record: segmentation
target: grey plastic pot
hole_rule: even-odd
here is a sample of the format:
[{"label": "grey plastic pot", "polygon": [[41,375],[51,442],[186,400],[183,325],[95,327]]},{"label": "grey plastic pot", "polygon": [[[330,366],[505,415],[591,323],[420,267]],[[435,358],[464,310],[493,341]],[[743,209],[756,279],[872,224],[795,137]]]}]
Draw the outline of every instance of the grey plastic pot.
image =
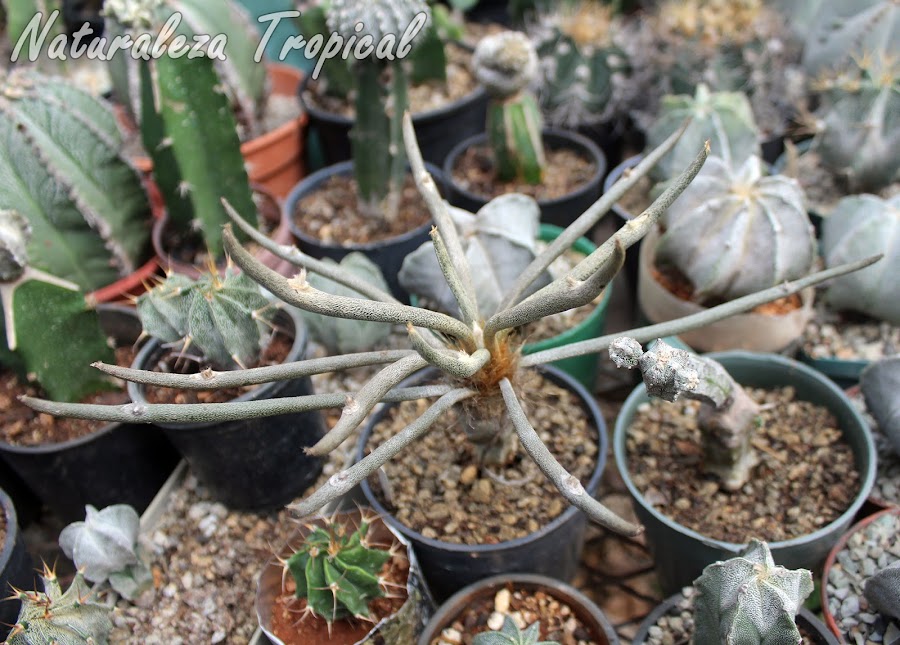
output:
[{"label": "grey plastic pot", "polygon": [[0,638],[6,638],[19,613],[20,603],[18,599],[5,600],[11,594],[11,587],[30,591],[34,587],[33,563],[26,550],[24,540],[18,524],[16,512],[12,501],[2,488],[0,490],[0,510],[5,520],[6,531],[4,540],[0,545],[0,595],[0,628]]},{"label": "grey plastic pot", "polygon": [[[776,355],[744,352],[720,352],[706,355],[720,362],[737,381],[744,386],[770,388],[793,385],[798,398],[824,406],[834,414],[845,439],[853,450],[855,465],[860,474],[860,489],[849,507],[840,517],[813,533],[788,540],[769,543],[774,560],[785,567],[814,569],[823,561],[832,547],[851,524],[855,516],[865,502],[873,484],[876,472],[876,458],[873,439],[864,419],[842,391],[823,375],[797,361]],[[642,383],[627,398],[616,421],[613,443],[616,465],[631,496],[638,519],[645,525],[647,543],[654,555],[657,569],[664,593],[673,594],[690,585],[708,564],[733,557],[741,552],[746,545],[726,542],[708,537],[681,525],[664,515],[647,501],[634,484],[629,473],[625,444],[628,431],[638,407],[650,400]]]},{"label": "grey plastic pot", "polygon": [[580,592],[569,585],[543,575],[525,574],[502,574],[479,581],[465,587],[446,600],[430,620],[416,645],[430,645],[435,638],[472,604],[480,601],[492,600],[500,589],[535,591],[541,591],[571,608],[573,613],[589,631],[592,639],[600,645],[618,645],[619,640],[610,622],[599,608],[589,599]]},{"label": "grey plastic pot", "polygon": [[[367,480],[360,483],[368,504],[378,512],[384,520],[408,539],[413,545],[432,593],[439,603],[466,585],[497,574],[528,573],[542,574],[564,581],[570,581],[575,575],[583,547],[587,519],[583,512],[574,507],[569,507],[559,516],[535,532],[523,537],[495,544],[470,545],[446,542],[429,538],[403,524],[389,512],[374,494]],[[556,384],[567,388],[578,395],[582,405],[598,434],[598,446],[597,463],[584,489],[593,496],[598,489],[605,466],[607,451],[607,433],[603,417],[595,400],[579,382],[569,375],[551,366],[540,366],[542,374]],[[383,418],[390,406],[385,406],[371,417],[360,438],[357,454],[357,461],[364,456],[366,444],[375,426]],[[424,382],[436,375],[436,370],[427,369],[412,376],[397,387],[407,387]]]},{"label": "grey plastic pot", "polygon": [[[838,645],[838,642],[825,625],[811,612],[805,608],[801,608],[796,618],[796,623],[803,633],[807,634],[812,638],[815,645]],[[668,598],[655,608],[642,622],[633,641],[633,645],[644,645],[647,640],[649,629],[655,625],[660,618],[670,613],[682,600],[682,595],[678,593]]]}]

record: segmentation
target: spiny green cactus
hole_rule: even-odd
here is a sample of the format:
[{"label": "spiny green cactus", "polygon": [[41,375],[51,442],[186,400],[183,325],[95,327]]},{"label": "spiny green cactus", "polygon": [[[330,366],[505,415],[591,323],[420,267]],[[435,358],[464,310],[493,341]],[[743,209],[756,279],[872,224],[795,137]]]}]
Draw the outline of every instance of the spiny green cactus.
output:
[{"label": "spiny green cactus", "polygon": [[826,298],[832,307],[857,311],[895,325],[900,325],[900,283],[887,277],[900,275],[900,194],[886,201],[873,195],[864,194],[843,198],[824,221],[822,235],[822,252],[827,265],[831,266],[870,254],[883,253],[885,257],[880,265],[834,281],[827,289]]},{"label": "spiny green cactus", "polygon": [[841,71],[868,51],[894,58],[900,57],[900,6],[893,0],[851,0],[839,2],[829,0],[820,3],[820,7],[807,31],[803,54],[803,64],[810,76]]},{"label": "spiny green cactus", "polygon": [[519,32],[503,32],[485,37],[479,42],[472,59],[473,73],[490,95],[486,128],[493,155],[494,167],[497,177],[502,181],[520,180],[532,185],[542,182],[545,162],[542,134],[542,117],[537,101],[528,88],[538,74],[538,58],[534,46],[526,36]]},{"label": "spiny green cactus", "polygon": [[97,289],[133,272],[146,258],[149,248],[150,206],[138,174],[121,155],[122,139],[114,115],[107,105],[63,80],[18,68],[5,75],[0,71],[0,209],[16,210],[27,218],[33,231],[28,249],[31,266],[77,284],[86,291]]},{"label": "spiny green cactus", "polygon": [[651,149],[656,147],[680,128],[686,119],[691,119],[688,129],[671,153],[658,164],[652,176],[659,181],[664,181],[674,176],[706,141],[710,142],[711,154],[721,158],[736,168],[742,165],[750,156],[760,156],[759,133],[748,98],[740,92],[711,92],[705,84],[699,84],[693,96],[684,95],[664,97],[658,117],[647,133],[647,148]]},{"label": "spiny green cactus", "polygon": [[323,618],[329,623],[342,618],[353,617],[371,621],[368,602],[386,595],[387,582],[380,575],[382,568],[393,556],[392,550],[379,547],[366,538],[372,519],[364,517],[356,529],[333,519],[324,519],[309,526],[310,531],[297,551],[284,562],[285,573],[290,573],[296,584],[296,598],[307,598],[307,607],[314,614]]},{"label": "spiny green cactus", "polygon": [[18,591],[17,596],[22,603],[19,616],[4,645],[106,645],[112,628],[112,622],[109,615],[112,608],[95,601],[93,592],[80,572],[76,573],[75,578],[67,590],[63,592],[54,571],[45,566],[42,578],[45,592],[32,592]]},{"label": "spiny green cactus", "polygon": [[888,565],[866,580],[864,588],[864,593],[871,606],[882,614],[891,618],[900,620],[900,559]]},{"label": "spiny green cactus", "polygon": [[484,632],[474,636],[473,645],[559,645],[554,641],[539,641],[540,635],[540,622],[536,622],[526,628],[524,632],[520,630],[515,622],[508,616],[504,616],[504,624],[499,631]]},{"label": "spiny green cactus", "polygon": [[196,280],[174,274],[137,299],[137,311],[145,333],[165,343],[181,342],[184,352],[195,346],[202,358],[217,367],[226,368],[236,365],[242,367],[256,363],[269,336],[268,309],[271,305],[252,279],[228,266],[223,276],[207,272]]},{"label": "spiny green cactus", "polygon": [[113,589],[128,600],[134,600],[152,584],[152,573],[143,558],[138,541],[140,519],[135,509],[128,505],[120,504],[107,507],[99,511],[91,505],[86,505],[86,520],[67,525],[60,534],[58,542],[61,549],[74,563],[87,580],[93,583],[102,583],[108,581]]},{"label": "spiny green cactus", "polygon": [[720,645],[724,643],[746,645],[800,645],[801,635],[794,620],[804,601],[813,590],[812,573],[804,569],[789,570],[775,564],[767,543],[755,539],[750,541],[747,551],[740,556],[709,565],[694,583],[697,592],[694,603],[694,645]]},{"label": "spiny green cactus", "polygon": [[657,247],[656,260],[659,265],[673,265],[690,280],[699,299],[732,299],[807,275],[811,270],[817,255],[816,238],[804,205],[804,194],[797,181],[781,175],[763,176],[761,159],[751,156],[739,167],[733,168],[723,159],[711,157],[696,178],[662,218],[665,229]]}]

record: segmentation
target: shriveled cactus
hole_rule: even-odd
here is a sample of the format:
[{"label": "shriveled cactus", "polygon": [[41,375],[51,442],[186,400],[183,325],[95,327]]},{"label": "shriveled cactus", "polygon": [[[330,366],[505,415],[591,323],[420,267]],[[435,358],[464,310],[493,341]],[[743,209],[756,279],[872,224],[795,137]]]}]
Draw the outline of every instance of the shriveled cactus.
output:
[{"label": "shriveled cactus", "polygon": [[884,258],[878,266],[836,280],[829,285],[826,296],[829,303],[836,308],[854,310],[895,325],[900,324],[900,283],[888,276],[900,276],[900,194],[886,201],[873,195],[864,194],[843,198],[824,221],[822,235],[822,252],[828,266],[869,255],[884,254]]},{"label": "shriveled cactus", "polygon": [[775,564],[767,543],[755,539],[750,541],[747,551],[740,556],[709,565],[693,585],[698,591],[694,601],[694,617],[695,629],[692,645],[718,645],[727,644],[754,645],[759,644],[800,645],[801,635],[795,621],[803,602],[813,591],[812,573],[806,569],[790,570]]},{"label": "shriveled cactus", "polygon": [[65,555],[71,559],[87,580],[93,583],[102,583],[109,581],[111,587],[125,599],[133,600],[152,584],[152,575],[143,557],[138,541],[140,519],[135,509],[128,505],[120,504],[107,507],[99,511],[91,505],[86,505],[86,520],[67,525],[59,535],[59,545]]},{"label": "shriveled cactus", "polygon": [[45,566],[42,577],[45,592],[16,592],[22,604],[19,616],[4,645],[106,645],[112,628],[110,616],[111,608],[95,600],[91,589],[80,572],[76,573],[75,578],[67,590],[63,592],[54,571]]},{"label": "shriveled cactus", "polygon": [[[318,342],[324,345],[331,355],[371,350],[376,347],[390,335],[392,326],[381,323],[344,319],[334,320],[320,314],[304,311],[300,314],[306,322],[312,337]],[[341,269],[375,287],[388,292],[389,288],[378,266],[361,253],[355,252],[347,255],[340,263]],[[360,297],[357,292],[327,278],[314,274],[308,277],[310,285],[326,293],[348,297]],[[332,260],[324,261],[336,264]]]},{"label": "shriveled cactus", "polygon": [[734,167],[740,167],[750,156],[760,156],[759,132],[747,97],[739,92],[711,92],[706,85],[700,83],[694,95],[664,96],[658,118],[647,132],[647,144],[649,149],[654,148],[679,129],[686,119],[691,118],[691,123],[679,143],[657,166],[651,176],[661,181],[667,180],[677,174],[687,160],[692,158],[697,148],[710,141],[711,155],[721,158]]},{"label": "shriveled cactus", "polygon": [[16,68],[6,74],[0,73],[0,209],[15,210],[27,218],[33,231],[28,248],[31,266],[80,285],[83,290],[95,290],[133,272],[148,256],[150,207],[139,176],[121,155],[122,138],[114,115],[107,105],[63,80]]},{"label": "shriveled cactus", "polygon": [[509,616],[505,616],[502,628],[498,631],[484,632],[474,636],[473,645],[559,645],[554,641],[539,641],[540,635],[540,623],[536,622],[526,628],[523,632]]},{"label": "shriveled cactus", "polygon": [[806,34],[806,40],[803,52],[803,65],[811,76],[840,71],[867,52],[895,58],[900,54],[900,6],[893,0],[854,0],[840,1],[828,0],[822,2]]},{"label": "shriveled cactus", "polygon": [[537,101],[529,87],[538,74],[538,60],[534,44],[521,32],[502,32],[482,39],[476,48],[471,64],[475,76],[486,89],[490,97],[486,129],[493,156],[495,174],[502,181],[520,180],[532,185],[542,182],[545,162],[542,134],[542,117]]},{"label": "shriveled cactus", "polygon": [[864,588],[864,593],[871,606],[885,616],[900,620],[900,559],[888,565],[866,580]]},{"label": "shriveled cactus", "polygon": [[860,386],[866,402],[866,407],[875,419],[879,428],[890,440],[897,455],[900,455],[900,356],[886,357],[873,363],[865,368],[860,375]]},{"label": "shriveled cactus", "polygon": [[763,176],[759,157],[748,157],[740,167],[733,168],[721,158],[710,157],[696,179],[668,210],[663,219],[665,230],[657,246],[656,263],[674,266],[691,281],[698,299],[732,299],[806,275],[810,272],[817,255],[815,234],[804,205],[804,194],[797,181],[782,175]]},{"label": "shriveled cactus", "polygon": [[327,519],[310,527],[310,532],[298,550],[284,562],[285,574],[290,573],[296,584],[296,598],[307,598],[307,607],[314,614],[323,618],[329,623],[348,617],[371,620],[368,604],[372,600],[386,596],[388,583],[380,576],[383,567],[393,556],[392,549],[370,543],[367,538],[371,518],[363,518],[356,530],[344,524]]},{"label": "shriveled cactus", "polygon": [[184,352],[195,346],[202,359],[217,367],[228,368],[236,365],[242,367],[256,363],[269,336],[270,303],[261,293],[257,284],[244,274],[227,267],[223,276],[207,273],[195,280],[174,273],[163,282],[138,298],[137,309],[145,333],[165,343],[181,342]]}]

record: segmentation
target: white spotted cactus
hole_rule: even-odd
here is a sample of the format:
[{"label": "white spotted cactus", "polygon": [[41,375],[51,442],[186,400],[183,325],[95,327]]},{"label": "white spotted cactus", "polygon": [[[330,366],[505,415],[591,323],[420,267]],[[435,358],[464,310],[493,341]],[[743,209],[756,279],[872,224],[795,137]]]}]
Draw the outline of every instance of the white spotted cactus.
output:
[{"label": "white spotted cactus", "polygon": [[885,616],[895,619],[900,620],[900,559],[883,568],[877,573],[866,580],[864,587],[864,593],[871,606]]},{"label": "white spotted cactus", "polygon": [[[430,18],[430,11],[427,3],[423,0],[331,0],[326,17],[329,29],[342,36],[345,40],[353,37],[360,39],[371,35],[373,45],[376,45],[391,34],[397,43],[410,26],[422,21],[423,28]],[[361,24],[361,29],[357,31],[356,26]]]},{"label": "white spotted cactus", "polygon": [[694,583],[697,593],[694,603],[695,630],[692,645],[719,645],[726,644],[755,645],[759,644],[798,645],[802,642],[795,620],[796,614],[813,589],[812,574],[806,570],[790,570],[775,565],[767,543],[752,539],[748,550],[740,556],[707,566],[702,574]]},{"label": "white spotted cactus", "polygon": [[815,235],[804,206],[804,195],[797,181],[781,175],[763,176],[760,159],[751,157],[734,170],[722,159],[711,157],[696,178],[664,216],[665,232],[658,245],[656,259],[659,265],[673,265],[690,280],[698,298],[729,300],[806,275],[811,271],[816,255]]},{"label": "white spotted cactus", "polygon": [[522,632],[517,625],[509,616],[505,616],[503,627],[499,631],[484,632],[475,636],[473,640],[473,645],[559,645],[554,641],[539,641],[540,633],[540,622],[535,622]]},{"label": "white spotted cactus", "polygon": [[833,281],[827,289],[827,301],[836,309],[856,311],[891,324],[900,325],[900,282],[888,276],[900,276],[900,194],[886,201],[873,195],[864,194],[843,198],[824,222],[822,236],[822,251],[827,265],[831,266],[868,255],[883,254],[884,258],[875,266]]}]

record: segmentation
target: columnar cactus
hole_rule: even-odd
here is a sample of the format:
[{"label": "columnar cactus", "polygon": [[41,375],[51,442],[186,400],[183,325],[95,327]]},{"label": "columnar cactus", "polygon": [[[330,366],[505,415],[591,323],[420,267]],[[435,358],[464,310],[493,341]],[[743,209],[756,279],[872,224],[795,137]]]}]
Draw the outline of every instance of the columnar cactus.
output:
[{"label": "columnar cactus", "polygon": [[502,628],[498,631],[483,632],[475,636],[473,640],[473,645],[559,645],[554,641],[539,641],[540,635],[540,622],[535,622],[522,632],[517,625],[509,616],[505,616]]},{"label": "columnar cactus", "polygon": [[854,310],[895,325],[900,324],[900,284],[886,276],[900,275],[900,194],[886,201],[873,195],[863,194],[843,198],[824,222],[822,236],[822,251],[827,265],[831,266],[870,254],[885,254],[881,265],[835,281],[829,285],[826,295],[828,302],[837,309]]},{"label": "columnar cactus", "polygon": [[182,343],[183,352],[195,347],[203,359],[217,367],[228,368],[236,365],[242,367],[256,363],[269,336],[269,301],[261,293],[257,284],[244,274],[227,267],[223,276],[209,272],[195,280],[176,274],[171,275],[164,281],[137,299],[137,311],[145,333],[165,343]]},{"label": "columnar cactus", "polygon": [[820,1],[819,8],[806,35],[806,40],[803,53],[803,64],[811,76],[840,71],[867,52],[896,59],[900,54],[900,7],[894,0],[857,0],[842,2]]},{"label": "columnar cactus", "polygon": [[[804,205],[804,194],[797,181],[781,175],[763,176],[759,157],[750,157],[739,167],[733,168],[724,160],[712,156],[696,179],[669,209],[663,219],[665,230],[657,246],[656,260],[659,265],[673,265],[692,282],[697,299],[731,299],[807,275],[811,270],[817,255],[816,239]],[[709,249],[720,249],[713,254]]]},{"label": "columnar cactus", "polygon": [[705,141],[709,141],[712,155],[722,158],[731,166],[740,167],[750,156],[760,156],[759,132],[748,98],[741,92],[711,92],[705,84],[699,84],[693,96],[682,95],[664,97],[657,119],[647,131],[648,149],[655,148],[680,128],[686,119],[692,119],[687,130],[672,152],[657,165],[653,175],[658,181],[664,181],[677,174],[684,164]]},{"label": "columnar cactus", "polygon": [[[14,50],[16,46],[21,40],[28,26],[40,14],[40,30],[42,34],[44,28],[48,27],[46,43],[52,42],[55,37],[64,33],[65,25],[62,16],[63,4],[61,0],[0,0],[0,18],[5,18],[6,34],[10,47]],[[30,40],[24,41],[18,60],[38,60],[43,52],[30,50]]]},{"label": "columnar cactus", "polygon": [[883,568],[877,573],[866,580],[864,588],[864,593],[871,606],[885,616],[900,620],[900,559]]},{"label": "columnar cactus", "polygon": [[801,635],[795,621],[803,602],[813,590],[812,573],[806,569],[790,570],[775,564],[767,543],[752,539],[747,550],[741,556],[709,565],[693,585],[698,591],[694,601],[694,618],[695,628],[692,645],[716,645],[729,644],[754,645],[770,644],[797,645],[801,644]]},{"label": "columnar cactus", "polygon": [[63,80],[17,68],[6,74],[0,73],[0,176],[0,209],[15,210],[27,218],[33,230],[28,249],[31,266],[77,284],[84,290],[95,290],[133,272],[146,259],[149,248],[149,203],[138,175],[121,155],[122,138],[112,111],[102,102]]},{"label": "columnar cactus", "polygon": [[545,163],[542,135],[542,117],[537,101],[528,88],[538,74],[538,59],[534,46],[524,34],[517,32],[503,32],[483,38],[479,43],[472,58],[473,73],[490,95],[487,119],[488,139],[492,150],[496,175],[502,181],[520,180],[532,185],[542,182]]},{"label": "columnar cactus", "polygon": [[45,566],[42,578],[45,592],[32,592],[18,591],[17,595],[22,603],[19,616],[4,645],[106,645],[112,626],[110,615],[111,608],[95,600],[91,589],[79,571],[69,587],[64,593],[54,571]]},{"label": "columnar cactus", "polygon": [[296,585],[295,597],[307,599],[307,607],[312,613],[325,619],[329,624],[339,619],[353,617],[371,621],[368,602],[387,595],[389,583],[380,575],[384,566],[395,555],[391,549],[371,543],[367,536],[371,520],[364,517],[356,529],[339,522],[327,519],[309,526],[310,531],[297,551],[284,562],[285,574],[290,574]]}]

